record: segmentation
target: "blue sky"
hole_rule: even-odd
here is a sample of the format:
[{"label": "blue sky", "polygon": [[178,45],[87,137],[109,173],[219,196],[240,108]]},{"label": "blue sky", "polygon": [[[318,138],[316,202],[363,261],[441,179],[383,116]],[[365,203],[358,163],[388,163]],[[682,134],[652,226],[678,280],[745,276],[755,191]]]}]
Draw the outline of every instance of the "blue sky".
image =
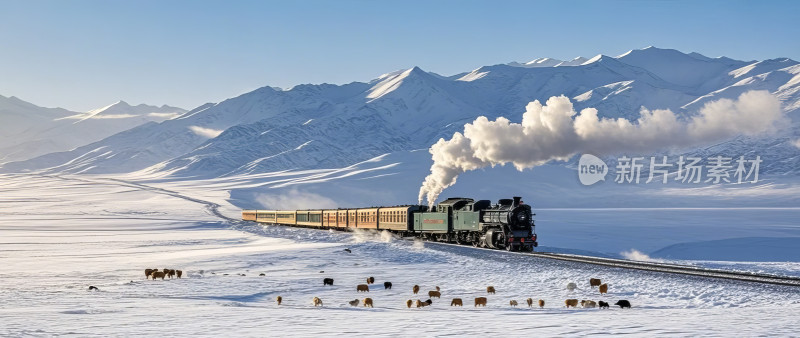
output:
[{"label": "blue sky", "polygon": [[267,85],[287,88],[302,83],[343,83],[369,80],[387,72],[416,66],[447,76],[487,65],[545,57],[565,59],[602,53],[613,56],[650,45],[690,52],[694,51],[713,57],[722,55],[743,60],[789,57],[800,61],[799,1],[401,1],[84,1],[0,0],[0,95],[15,96],[42,106],[57,106],[81,111],[100,107],[121,99],[131,103],[168,104],[190,109],[206,102],[216,102]]}]

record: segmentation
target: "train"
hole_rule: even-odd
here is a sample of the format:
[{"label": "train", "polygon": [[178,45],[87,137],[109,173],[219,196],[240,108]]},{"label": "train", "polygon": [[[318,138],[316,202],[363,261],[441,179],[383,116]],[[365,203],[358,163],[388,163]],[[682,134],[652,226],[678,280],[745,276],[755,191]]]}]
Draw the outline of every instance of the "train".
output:
[{"label": "train", "polygon": [[495,205],[488,200],[475,200],[471,198],[454,197],[444,200],[431,208],[423,205],[407,205],[380,207],[337,209],[285,210],[242,210],[242,220],[268,224],[349,231],[356,229],[385,230],[403,237],[417,237],[425,240],[460,244],[511,251],[533,251],[538,245],[532,209],[530,205],[524,203],[520,196],[509,199],[500,199]]}]

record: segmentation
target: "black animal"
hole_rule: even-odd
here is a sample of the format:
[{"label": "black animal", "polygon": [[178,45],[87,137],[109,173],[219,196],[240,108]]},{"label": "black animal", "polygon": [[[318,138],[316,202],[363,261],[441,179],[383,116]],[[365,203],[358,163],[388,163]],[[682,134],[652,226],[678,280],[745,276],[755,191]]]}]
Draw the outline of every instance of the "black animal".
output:
[{"label": "black animal", "polygon": [[599,307],[602,308],[607,308],[605,309],[609,308],[609,304],[608,303],[603,301],[599,301],[598,304],[599,302]]},{"label": "black animal", "polygon": [[390,282],[384,282],[384,285],[385,289],[391,289],[392,287],[392,283]]},{"label": "black animal", "polygon": [[88,290],[90,291],[94,290],[99,291],[99,289],[97,287],[93,286],[89,286]]},{"label": "black animal", "polygon": [[325,278],[323,281],[324,284],[322,285],[333,285],[334,283],[334,279],[330,278]]},{"label": "black animal", "polygon": [[353,253],[352,252],[349,248],[347,248],[345,249],[343,250],[349,253]]},{"label": "black animal", "polygon": [[431,299],[427,299],[424,303],[428,303],[426,304],[430,305],[432,304],[432,300]]},{"label": "black animal", "polygon": [[266,276],[266,274],[264,273],[260,273],[259,276]]},{"label": "black animal", "polygon": [[629,301],[627,300],[620,300],[614,304],[620,306],[620,308],[631,308],[631,305]]}]

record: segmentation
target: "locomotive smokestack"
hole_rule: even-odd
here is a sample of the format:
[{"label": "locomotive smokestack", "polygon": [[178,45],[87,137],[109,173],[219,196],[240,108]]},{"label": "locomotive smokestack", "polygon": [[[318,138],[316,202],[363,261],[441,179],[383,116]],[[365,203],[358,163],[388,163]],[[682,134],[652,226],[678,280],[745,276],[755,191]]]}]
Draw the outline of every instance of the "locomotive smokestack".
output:
[{"label": "locomotive smokestack", "polygon": [[520,205],[520,203],[521,197],[519,197],[515,196],[514,198],[513,196],[513,202],[514,200],[513,206],[515,207]]}]

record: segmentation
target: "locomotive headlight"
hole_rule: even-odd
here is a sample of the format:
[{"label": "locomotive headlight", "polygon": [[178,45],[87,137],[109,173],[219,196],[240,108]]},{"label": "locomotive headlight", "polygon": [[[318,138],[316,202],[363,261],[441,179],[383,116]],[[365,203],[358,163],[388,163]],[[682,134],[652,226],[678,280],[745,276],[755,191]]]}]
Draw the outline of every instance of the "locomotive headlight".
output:
[{"label": "locomotive headlight", "polygon": [[517,216],[518,223],[525,223],[527,219],[527,215],[523,212],[521,214],[520,212]]}]

